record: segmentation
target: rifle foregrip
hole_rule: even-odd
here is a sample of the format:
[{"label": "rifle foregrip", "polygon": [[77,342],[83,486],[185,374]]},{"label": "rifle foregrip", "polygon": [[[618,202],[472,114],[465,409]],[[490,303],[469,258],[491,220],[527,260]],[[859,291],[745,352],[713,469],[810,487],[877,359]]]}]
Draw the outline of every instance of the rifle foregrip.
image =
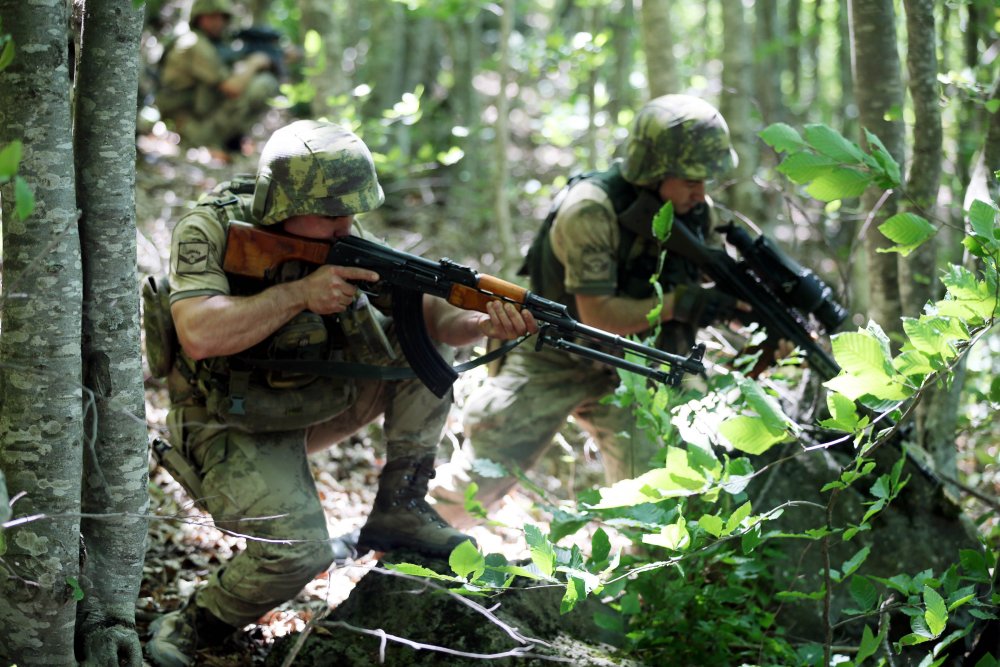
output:
[{"label": "rifle foregrip", "polygon": [[517,285],[489,275],[479,275],[476,288],[456,283],[452,286],[447,299],[449,303],[463,309],[487,313],[486,306],[489,302],[499,300],[508,300],[515,303],[524,304],[527,298],[528,290]]}]

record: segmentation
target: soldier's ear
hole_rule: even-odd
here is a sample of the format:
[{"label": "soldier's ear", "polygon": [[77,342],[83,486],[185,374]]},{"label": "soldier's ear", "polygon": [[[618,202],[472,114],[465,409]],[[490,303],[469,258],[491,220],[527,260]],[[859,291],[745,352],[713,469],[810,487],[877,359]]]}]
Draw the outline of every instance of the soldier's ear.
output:
[{"label": "soldier's ear", "polygon": [[263,218],[266,208],[267,200],[270,194],[272,181],[270,174],[258,174],[256,181],[251,211],[255,219],[259,220]]}]

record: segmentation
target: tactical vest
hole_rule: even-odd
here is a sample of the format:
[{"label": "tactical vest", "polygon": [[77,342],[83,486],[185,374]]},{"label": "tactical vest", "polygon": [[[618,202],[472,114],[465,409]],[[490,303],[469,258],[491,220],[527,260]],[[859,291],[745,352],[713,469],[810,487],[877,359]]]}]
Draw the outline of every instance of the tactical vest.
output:
[{"label": "tactical vest", "polygon": [[[649,279],[655,274],[662,249],[652,234],[652,221],[663,204],[652,191],[632,185],[621,176],[620,162],[616,161],[608,170],[575,175],[557,195],[529,250],[519,274],[530,276],[531,289],[545,298],[567,305],[572,315],[579,320],[574,297],[565,290],[565,269],[552,250],[550,232],[554,221],[570,189],[581,181],[592,182],[608,195],[619,226],[619,246],[617,250],[616,295],[645,300],[656,293]],[[699,282],[699,268],[686,260],[668,255],[658,279],[665,293],[671,291],[678,285]],[[694,343],[694,331],[690,327],[668,323],[659,346],[670,352],[681,352]],[[702,240],[708,231],[709,221],[708,206],[700,205],[688,214],[675,217],[674,224],[685,224]]]},{"label": "tactical vest", "polygon": [[[321,362],[341,360],[349,346],[349,337],[337,316],[325,316],[303,311],[263,341],[237,355],[194,360],[183,353],[170,325],[170,334],[154,353],[146,352],[150,359],[157,358],[159,370],[167,358],[171,359],[169,384],[172,404],[203,405],[210,415],[233,427],[250,432],[267,432],[299,429],[333,418],[353,404],[357,394],[354,379],[346,377],[322,377],[272,368],[258,368],[254,362],[260,360],[271,361]],[[249,220],[254,182],[252,176],[240,176],[219,185],[197,206],[209,209],[225,228],[234,220]],[[231,295],[249,296],[260,292],[273,283],[227,274]],[[157,303],[166,304],[167,312],[145,317],[147,332],[147,350],[153,324],[164,330],[163,321],[169,318],[169,299],[162,294],[166,282],[155,282]],[[288,261],[274,282],[293,280],[303,277],[308,268]],[[362,346],[356,343],[351,361],[360,361],[359,350]],[[172,349],[164,352],[163,345],[173,345]],[[178,375],[186,382],[178,382]]]}]

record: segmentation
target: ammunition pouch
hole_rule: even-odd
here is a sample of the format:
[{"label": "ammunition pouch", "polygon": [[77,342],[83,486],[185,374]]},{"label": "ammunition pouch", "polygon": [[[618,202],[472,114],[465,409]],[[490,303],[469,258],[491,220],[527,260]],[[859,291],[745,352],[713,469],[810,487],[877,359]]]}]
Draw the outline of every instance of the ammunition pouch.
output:
[{"label": "ammunition pouch", "polygon": [[142,321],[145,334],[146,356],[151,376],[158,378],[166,378],[173,367],[179,345],[171,314],[169,300],[170,286],[166,277],[149,277],[143,282],[142,291],[143,316]]}]

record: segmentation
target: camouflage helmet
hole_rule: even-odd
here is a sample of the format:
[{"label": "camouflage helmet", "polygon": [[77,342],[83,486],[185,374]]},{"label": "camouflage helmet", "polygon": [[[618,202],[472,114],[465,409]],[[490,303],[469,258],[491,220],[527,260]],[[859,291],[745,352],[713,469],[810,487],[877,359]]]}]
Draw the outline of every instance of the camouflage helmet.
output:
[{"label": "camouflage helmet", "polygon": [[698,98],[686,95],[673,94],[658,97],[648,102],[637,114],[626,147],[621,172],[626,181],[638,186],[657,187],[668,175],[690,180],[704,181],[722,174],[736,164],[737,159],[731,145],[728,127],[720,112],[712,105]]},{"label": "camouflage helmet", "polygon": [[263,147],[256,178],[252,212],[260,225],[274,225],[296,215],[316,214],[334,217],[347,216],[372,210],[384,203],[384,194],[378,181],[371,152],[358,136],[341,126],[323,121],[299,120],[276,131]]},{"label": "camouflage helmet", "polygon": [[191,5],[189,17],[189,23],[193,25],[198,17],[206,14],[219,13],[232,17],[234,13],[233,6],[231,0],[193,0]]}]

